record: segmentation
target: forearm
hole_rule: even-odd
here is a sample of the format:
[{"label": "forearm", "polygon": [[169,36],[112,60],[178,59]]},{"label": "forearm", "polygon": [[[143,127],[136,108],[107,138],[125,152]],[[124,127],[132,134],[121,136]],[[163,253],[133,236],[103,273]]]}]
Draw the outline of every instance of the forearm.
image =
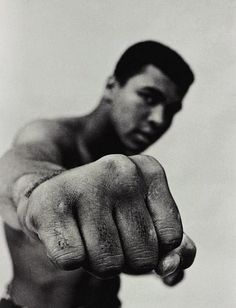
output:
[{"label": "forearm", "polygon": [[59,150],[54,146],[50,144],[42,144],[28,144],[16,145],[3,156],[0,160],[0,213],[4,220],[11,225],[12,216],[14,216],[13,211],[15,211],[19,205],[21,200],[28,197],[33,189],[43,182],[59,174],[65,170],[62,166],[62,158]]}]

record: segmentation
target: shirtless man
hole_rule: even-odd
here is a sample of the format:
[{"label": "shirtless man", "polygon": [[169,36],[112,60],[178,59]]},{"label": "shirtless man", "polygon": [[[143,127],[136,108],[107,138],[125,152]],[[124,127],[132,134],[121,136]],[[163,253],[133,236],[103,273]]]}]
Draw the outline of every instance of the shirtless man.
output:
[{"label": "shirtless man", "polygon": [[1,213],[5,223],[5,231],[13,263],[14,274],[8,292],[11,299],[2,303],[31,308],[68,308],[83,307],[90,308],[121,307],[117,295],[119,288],[119,274],[122,272],[130,274],[142,274],[156,271],[167,285],[175,285],[183,276],[183,270],[192,264],[196,251],[194,243],[183,231],[180,216],[176,205],[170,193],[163,168],[153,157],[139,154],[163,135],[171,125],[174,116],[181,108],[183,98],[193,80],[193,75],[189,67],[178,54],[164,45],[151,41],[144,41],[131,46],[122,56],[118,62],[113,74],[108,81],[98,107],[90,114],[84,117],[64,118],[53,120],[38,120],[27,125],[17,134],[12,148],[0,159],[0,195]]}]

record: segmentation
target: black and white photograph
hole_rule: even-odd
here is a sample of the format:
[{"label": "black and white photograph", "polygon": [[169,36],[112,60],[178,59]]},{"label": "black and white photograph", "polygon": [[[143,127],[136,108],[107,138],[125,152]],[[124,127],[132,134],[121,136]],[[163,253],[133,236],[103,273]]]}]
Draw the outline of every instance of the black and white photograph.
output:
[{"label": "black and white photograph", "polygon": [[236,188],[236,115],[236,39],[236,0],[146,0],[90,0],[0,0],[0,308],[236,308]]}]

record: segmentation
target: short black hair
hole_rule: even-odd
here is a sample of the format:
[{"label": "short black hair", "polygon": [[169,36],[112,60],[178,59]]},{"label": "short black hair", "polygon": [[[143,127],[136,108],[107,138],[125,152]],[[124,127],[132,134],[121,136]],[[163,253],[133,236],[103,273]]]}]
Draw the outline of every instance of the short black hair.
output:
[{"label": "short black hair", "polygon": [[181,92],[185,93],[194,80],[194,75],[188,64],[184,60],[179,54],[170,48],[158,42],[149,40],[136,43],[127,49],[120,58],[116,66],[114,71],[114,75],[117,81],[123,86],[128,80],[128,79],[141,72],[144,66],[151,64],[157,67],[164,73],[179,87]]}]

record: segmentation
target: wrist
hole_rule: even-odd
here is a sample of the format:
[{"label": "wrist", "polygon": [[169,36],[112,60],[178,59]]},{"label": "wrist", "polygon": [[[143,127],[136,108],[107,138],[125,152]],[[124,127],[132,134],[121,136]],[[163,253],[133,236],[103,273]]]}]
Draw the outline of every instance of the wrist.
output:
[{"label": "wrist", "polygon": [[56,168],[58,169],[53,169],[41,172],[24,174],[16,180],[13,186],[12,193],[13,201],[16,206],[19,203],[23,197],[23,199],[27,198],[28,199],[34,190],[35,189],[41,184],[50,179],[60,174],[66,170],[63,168]]},{"label": "wrist", "polygon": [[[23,175],[15,182],[12,190],[13,202],[16,209],[17,220],[19,225],[18,229],[19,229],[25,232],[29,235],[29,231],[26,227],[25,223],[25,219],[29,203],[29,199],[33,191],[39,186],[43,183],[53,178],[62,173],[66,169],[60,168],[49,170],[39,173],[41,172],[35,173],[31,173]],[[30,232],[30,233],[34,239],[33,232]]]}]

